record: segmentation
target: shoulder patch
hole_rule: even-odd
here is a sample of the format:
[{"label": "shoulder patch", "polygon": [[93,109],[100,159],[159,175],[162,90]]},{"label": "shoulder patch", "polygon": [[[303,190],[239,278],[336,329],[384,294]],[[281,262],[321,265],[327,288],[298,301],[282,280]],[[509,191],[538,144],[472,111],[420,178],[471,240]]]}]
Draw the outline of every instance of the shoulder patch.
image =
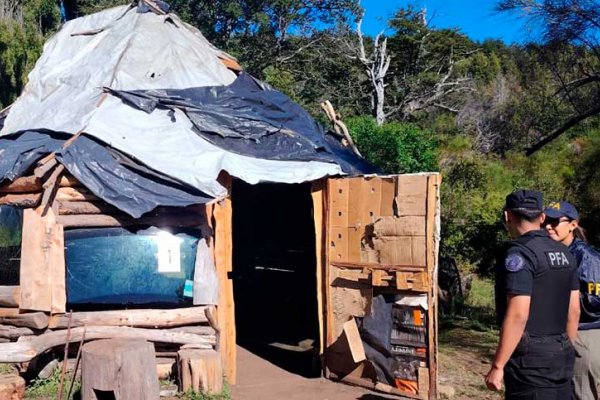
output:
[{"label": "shoulder patch", "polygon": [[520,254],[516,253],[511,253],[506,257],[505,262],[505,269],[511,272],[517,272],[523,269],[525,265],[525,261],[524,259]]}]

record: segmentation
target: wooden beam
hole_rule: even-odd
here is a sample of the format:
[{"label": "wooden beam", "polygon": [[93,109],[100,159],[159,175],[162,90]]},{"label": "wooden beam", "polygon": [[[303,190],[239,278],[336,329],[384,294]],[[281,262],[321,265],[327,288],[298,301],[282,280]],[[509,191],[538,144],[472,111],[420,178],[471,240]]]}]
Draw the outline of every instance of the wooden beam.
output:
[{"label": "wooden beam", "polygon": [[54,347],[64,345],[66,341],[73,342],[80,342],[85,331],[85,340],[92,340],[112,338],[135,339],[141,339],[159,343],[168,343],[186,345],[192,344],[198,348],[207,349],[212,349],[215,343],[213,339],[198,335],[180,332],[173,332],[155,329],[148,329],[114,326],[90,326],[86,327],[79,327],[71,329],[69,333],[65,330],[53,331],[36,336],[23,336],[16,342],[0,344],[0,363],[6,363],[27,362],[38,355]]},{"label": "wooden beam", "polygon": [[323,296],[325,291],[324,280],[324,271],[326,263],[325,252],[326,245],[325,240],[325,194],[326,180],[320,180],[313,183],[311,189],[311,193],[313,208],[313,219],[315,231],[316,283],[317,307],[319,330],[319,354],[323,356],[326,341],[324,323],[324,305]]},{"label": "wooden beam", "polygon": [[34,176],[41,179],[42,178],[48,174],[51,169],[55,167],[58,163],[55,157],[51,157],[53,158],[44,159],[38,163],[38,167],[35,168],[34,172]]},{"label": "wooden beam", "polygon": [[19,306],[20,290],[20,286],[0,286],[0,307],[14,307],[18,308]]},{"label": "wooden beam", "polygon": [[438,247],[437,240],[438,222],[439,186],[441,182],[439,174],[433,174],[428,176],[427,187],[427,206],[426,239],[426,259],[427,265],[429,286],[428,305],[428,327],[427,325],[428,337],[429,383],[429,399],[437,399],[437,309],[438,305],[437,296],[437,253]]},{"label": "wooden beam", "polygon": [[[223,364],[223,372],[230,384],[236,384],[236,338],[235,311],[233,293],[233,281],[228,277],[232,269],[232,254],[233,250],[232,235],[232,202],[230,196],[215,205],[213,211],[215,234],[215,263],[219,285],[219,296],[217,312],[217,322],[220,328],[220,348]],[[228,189],[229,195],[231,196],[232,181],[230,175],[224,174],[220,178],[219,183]]]},{"label": "wooden beam", "polygon": [[2,324],[20,327],[25,327],[33,329],[44,329],[48,327],[48,315],[42,312],[28,313],[19,314],[17,309],[17,314],[9,315],[4,315],[3,317],[1,312],[0,315],[0,324]]},{"label": "wooden beam", "polygon": [[[205,310],[213,306],[200,306],[195,307],[172,309],[138,309],[107,311],[77,312],[72,312],[71,323],[71,327],[88,326],[124,326],[156,328],[159,327],[172,327],[202,323],[208,322],[205,314]],[[51,316],[48,327],[51,329],[63,329],[68,327],[68,316],[64,314]]]},{"label": "wooden beam", "polygon": [[123,214],[119,215],[88,214],[72,215],[59,215],[56,222],[66,228],[97,227],[117,227],[137,225],[167,226],[172,227],[192,227],[201,226],[205,221],[204,216],[199,214],[181,212],[177,214],[143,216],[137,219],[131,217]]},{"label": "wooden beam", "polygon": [[331,266],[339,268],[352,269],[357,269],[364,270],[362,269],[379,270],[395,271],[410,272],[424,272],[427,268],[424,266],[416,266],[396,264],[381,264],[375,263],[353,262],[343,262],[331,261]]},{"label": "wooden beam", "polygon": [[37,206],[40,202],[42,194],[40,193],[29,193],[25,194],[8,194],[0,195],[0,205],[10,205],[18,207],[28,208],[32,208]]}]

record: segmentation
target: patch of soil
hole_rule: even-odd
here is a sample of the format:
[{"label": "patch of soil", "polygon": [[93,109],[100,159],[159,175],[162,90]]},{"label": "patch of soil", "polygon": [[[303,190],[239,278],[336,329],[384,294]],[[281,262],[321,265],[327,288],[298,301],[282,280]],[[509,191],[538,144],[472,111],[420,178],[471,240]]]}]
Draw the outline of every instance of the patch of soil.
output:
[{"label": "patch of soil", "polygon": [[477,399],[482,400],[498,400],[503,399],[503,393],[489,391],[485,385],[484,378],[489,370],[494,354],[498,337],[496,332],[480,332],[460,327],[455,327],[444,331],[440,336],[439,343],[439,380],[441,385],[454,387],[456,394],[452,399],[463,400]]}]

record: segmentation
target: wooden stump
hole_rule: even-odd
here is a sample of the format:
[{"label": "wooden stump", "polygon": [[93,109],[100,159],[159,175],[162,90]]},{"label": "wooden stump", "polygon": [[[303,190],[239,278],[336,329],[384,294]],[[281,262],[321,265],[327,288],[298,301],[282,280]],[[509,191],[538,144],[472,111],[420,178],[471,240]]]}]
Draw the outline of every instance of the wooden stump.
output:
[{"label": "wooden stump", "polygon": [[149,342],[137,340],[119,339],[106,339],[85,344],[82,350],[82,400],[100,400],[104,398],[113,398],[117,400],[136,400],[159,399],[159,385],[156,367],[154,346]]},{"label": "wooden stump", "polygon": [[208,394],[221,394],[223,385],[223,373],[220,354],[213,350],[184,349],[178,352],[180,381],[181,391],[186,393],[190,388],[197,392],[202,392]]},{"label": "wooden stump", "polygon": [[24,398],[25,387],[25,383],[24,379],[17,375],[0,375],[0,400],[20,400]]}]

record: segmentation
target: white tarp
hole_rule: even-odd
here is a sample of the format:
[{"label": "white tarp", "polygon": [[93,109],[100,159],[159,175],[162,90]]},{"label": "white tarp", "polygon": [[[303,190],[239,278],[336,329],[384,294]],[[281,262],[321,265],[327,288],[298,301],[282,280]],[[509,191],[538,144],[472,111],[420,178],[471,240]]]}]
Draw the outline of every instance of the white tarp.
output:
[{"label": "white tarp", "polygon": [[212,196],[219,197],[225,195],[225,189],[215,181],[221,169],[249,183],[264,181],[286,183],[297,183],[343,173],[338,165],[319,162],[296,162],[264,160],[230,153],[209,143],[192,131],[192,124],[182,112],[171,115],[165,110],[156,110],[150,115],[124,104],[118,99],[102,92],[102,86],[117,90],[182,89],[190,87],[228,85],[237,77],[218,58],[221,52],[215,48],[195,29],[182,22],[174,15],[140,14],[125,6],[69,21],[44,47],[44,52],[29,76],[29,81],[19,99],[13,104],[0,135],[32,129],[46,129],[73,134],[83,131],[134,157],[154,169],[191,185]]}]

